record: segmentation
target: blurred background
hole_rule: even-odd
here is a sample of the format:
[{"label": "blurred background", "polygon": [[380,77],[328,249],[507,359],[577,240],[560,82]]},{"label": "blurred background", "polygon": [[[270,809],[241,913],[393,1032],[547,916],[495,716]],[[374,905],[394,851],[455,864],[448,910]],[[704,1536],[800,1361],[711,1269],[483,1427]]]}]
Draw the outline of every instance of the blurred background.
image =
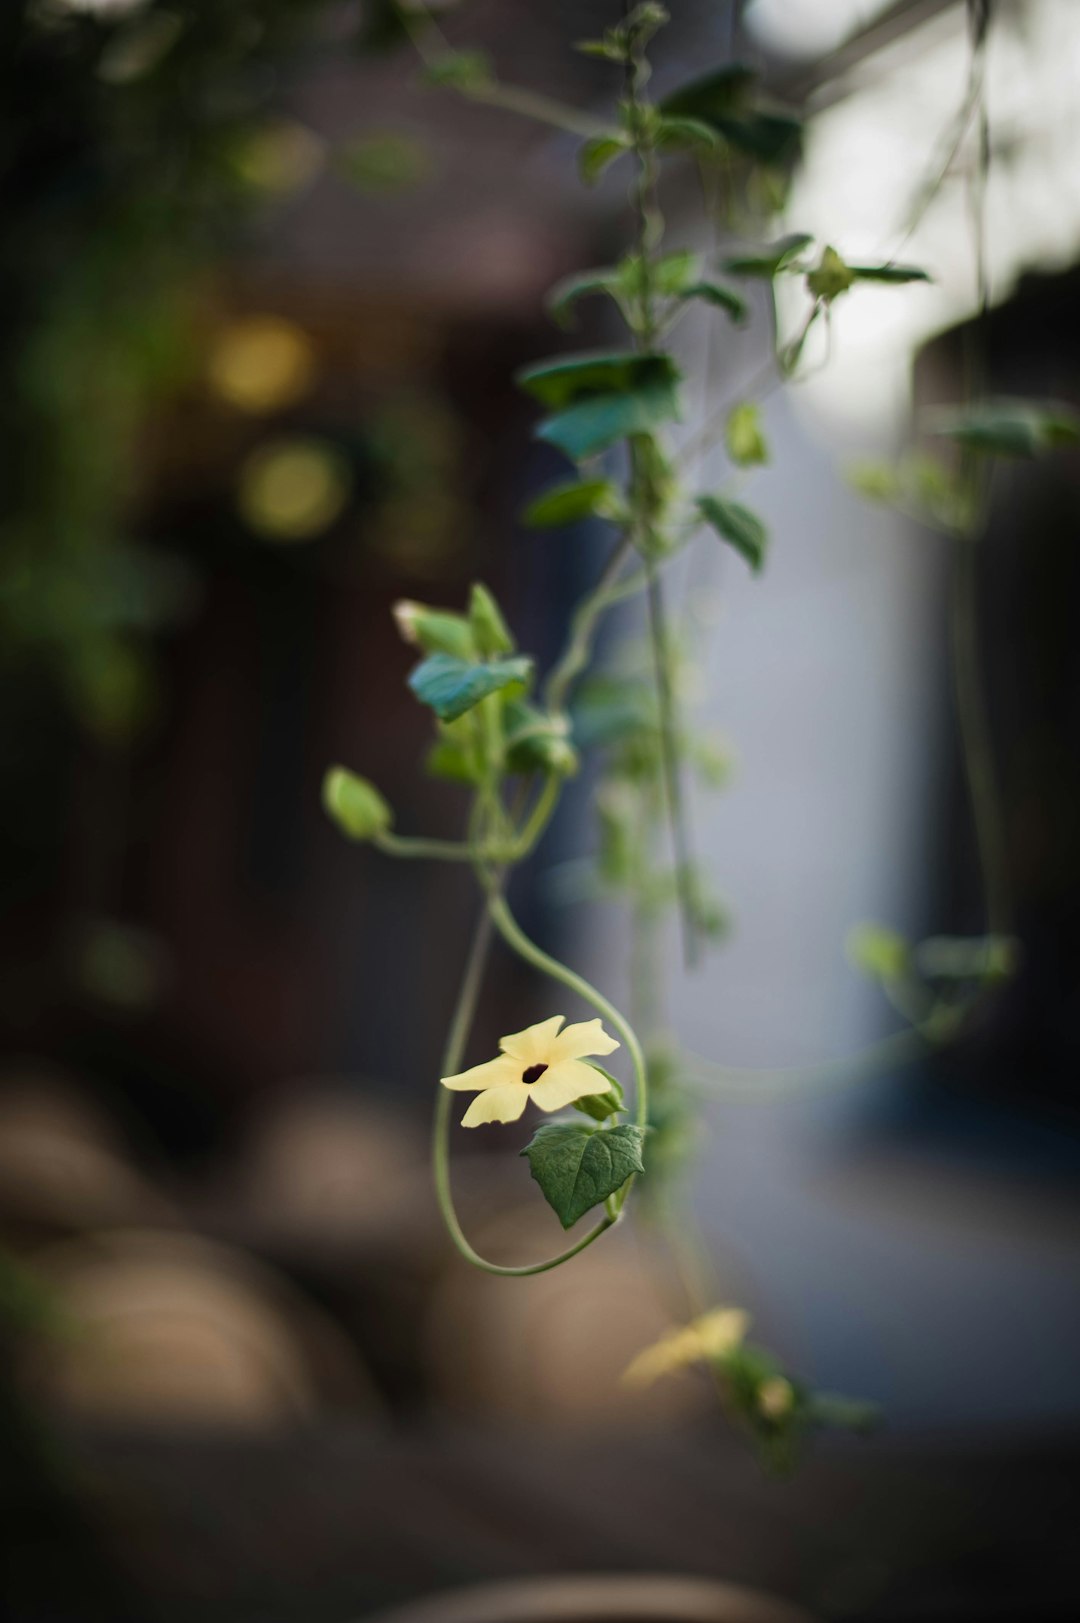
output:
[{"label": "blurred background", "polygon": [[[1080,460],[1008,464],[996,479],[981,580],[986,675],[1002,789],[1022,969],[963,1042],[937,1056],[840,1087],[816,1074],[897,1026],[881,994],[844,956],[850,926],[875,918],[911,937],[985,927],[947,674],[946,539],[856,495],[845,470],[909,444],[913,405],[958,399],[977,302],[963,149],[901,255],[933,272],[933,285],[858,288],[836,307],[828,363],[762,404],[774,460],[752,487],[774,540],[763,580],[710,555],[680,581],[706,630],[694,718],[732,753],[731,782],[693,810],[697,842],[733,922],[729,938],[672,995],[679,1039],[721,1065],[765,1068],[762,1084],[708,1090],[691,1194],[717,1287],[801,1375],[883,1404],[888,1427],[873,1440],[824,1442],[789,1483],[768,1480],[695,1375],[628,1394],[618,1373],[687,1308],[650,1233],[623,1228],[564,1272],[508,1283],[469,1273],[447,1246],[430,1189],[426,1138],[440,1051],[476,902],[467,875],[347,845],[319,807],[323,771],[340,759],[379,783],[404,831],[460,836],[463,796],[419,769],[429,731],[389,609],[402,596],[459,607],[481,577],[543,666],[604,554],[603,526],[536,534],[516,514],[561,469],[510,374],[563,344],[542,311],[552,281],[617,253],[630,227],[623,175],[581,185],[574,138],[422,84],[394,7],[379,0],[11,0],[0,20],[0,404],[5,469],[0,492],[0,1309],[4,1606],[14,1619],[344,1619],[471,1580],[559,1571],[680,1571],[751,1583],[837,1618],[1074,1617],[1080,1592],[1066,1556],[1078,1506],[1080,907],[1080,650],[1070,616],[1080,594]],[[734,53],[761,66],[770,95],[808,120],[783,220],[856,260],[889,258],[968,92],[969,8],[958,0],[677,0],[654,52],[660,94]],[[996,0],[986,61],[993,159],[986,205],[991,307],[982,335],[990,390],[1080,402],[1080,23],[1073,0]],[[501,76],[602,117],[619,91],[611,67],[571,48],[619,19],[616,0],[468,0],[443,19],[453,42],[490,51]],[[629,975],[622,913],[580,902],[575,876],[595,846],[594,782],[584,773],[518,885],[516,908],[532,934],[620,999]],[[468,1229],[499,1257],[545,1255],[561,1232],[517,1158],[525,1125],[455,1142],[455,1185]],[[768,362],[772,318],[763,293],[744,329],[686,320],[678,345],[703,412]],[[473,1058],[549,1009],[550,991],[499,955],[484,990]],[[691,178],[674,173],[664,202],[674,240],[703,248]],[[591,312],[584,342],[619,341]]]}]

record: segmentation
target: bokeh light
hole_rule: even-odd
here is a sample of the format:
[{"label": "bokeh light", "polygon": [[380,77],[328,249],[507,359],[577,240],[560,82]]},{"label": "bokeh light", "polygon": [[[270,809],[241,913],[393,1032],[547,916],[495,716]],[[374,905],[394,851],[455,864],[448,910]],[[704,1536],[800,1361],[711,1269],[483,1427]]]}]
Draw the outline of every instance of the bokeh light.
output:
[{"label": "bokeh light", "polygon": [[239,410],[255,414],[275,412],[296,402],[310,390],[316,367],[314,348],[305,333],[295,324],[275,315],[255,315],[228,325],[211,350],[207,371],[212,388],[229,404]]},{"label": "bokeh light", "polygon": [[309,541],[326,531],[343,512],[351,492],[351,478],[347,462],[333,446],[315,437],[278,438],[259,447],[244,463],[239,478],[237,496],[239,511],[249,527],[266,539],[281,543]]}]

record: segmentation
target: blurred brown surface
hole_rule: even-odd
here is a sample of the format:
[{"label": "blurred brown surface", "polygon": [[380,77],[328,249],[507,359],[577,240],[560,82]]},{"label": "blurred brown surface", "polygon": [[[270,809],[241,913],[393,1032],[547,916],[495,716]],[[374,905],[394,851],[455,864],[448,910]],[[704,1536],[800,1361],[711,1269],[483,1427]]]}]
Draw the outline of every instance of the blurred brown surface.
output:
[{"label": "blurred brown surface", "polygon": [[[711,1422],[683,1435],[556,1438],[533,1431],[384,1431],[338,1423],[275,1436],[241,1438],[192,1433],[169,1440],[105,1432],[68,1434],[67,1478],[98,1550],[115,1566],[129,1592],[128,1616],[188,1623],[332,1623],[457,1585],[537,1574],[596,1572],[686,1573],[756,1586],[799,1602],[824,1619],[952,1620],[1072,1618],[1080,1614],[1080,1578],[1072,1553],[1080,1499],[1076,1469],[1080,1439],[898,1440],[820,1449],[790,1482],[767,1480],[732,1436]],[[15,1620],[98,1617],[83,1596],[64,1598],[63,1551],[38,1540],[29,1553],[16,1548],[24,1509],[10,1487],[5,1512]]]}]

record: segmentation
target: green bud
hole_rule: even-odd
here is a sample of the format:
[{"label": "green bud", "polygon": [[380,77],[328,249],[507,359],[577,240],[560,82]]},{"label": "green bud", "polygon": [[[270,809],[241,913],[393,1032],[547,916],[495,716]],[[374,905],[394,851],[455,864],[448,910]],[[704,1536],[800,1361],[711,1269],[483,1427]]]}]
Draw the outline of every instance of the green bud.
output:
[{"label": "green bud", "polygon": [[465,616],[446,610],[436,609],[413,600],[402,599],[394,604],[392,612],[400,634],[405,642],[422,650],[425,654],[444,653],[463,659],[474,659],[479,652],[470,622]]},{"label": "green bud", "polygon": [[389,828],[394,820],[391,808],[374,785],[343,767],[335,766],[327,771],[323,784],[322,798],[324,809],[343,832],[351,838],[359,840],[371,839]]},{"label": "green bud", "polygon": [[832,247],[826,246],[823,251],[819,265],[807,273],[807,284],[810,291],[815,297],[829,302],[850,288],[855,279],[855,273]]},{"label": "green bud", "polygon": [[480,583],[474,583],[471,589],[468,614],[469,625],[478,652],[484,659],[514,651],[516,644],[495,599],[488,589]]},{"label": "green bud", "polygon": [[731,460],[738,466],[748,466],[767,463],[769,459],[769,452],[762,428],[760,410],[754,402],[745,402],[733,408],[728,417],[725,432],[725,442]]}]

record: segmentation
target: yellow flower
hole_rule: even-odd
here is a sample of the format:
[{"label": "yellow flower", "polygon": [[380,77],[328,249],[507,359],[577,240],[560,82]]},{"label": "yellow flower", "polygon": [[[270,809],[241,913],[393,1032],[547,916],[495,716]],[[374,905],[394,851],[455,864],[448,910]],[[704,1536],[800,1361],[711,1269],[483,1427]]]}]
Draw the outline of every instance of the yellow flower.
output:
[{"label": "yellow flower", "polygon": [[640,1386],[650,1385],[661,1376],[698,1362],[706,1362],[733,1350],[741,1344],[749,1327],[749,1316],[744,1310],[732,1307],[714,1309],[687,1325],[669,1330],[655,1343],[638,1354],[625,1371],[622,1379],[629,1384]]},{"label": "yellow flower", "polygon": [[473,1127],[486,1123],[517,1121],[530,1099],[545,1112],[558,1110],[585,1096],[605,1091],[604,1078],[592,1067],[582,1062],[587,1055],[608,1055],[620,1045],[604,1032],[600,1018],[568,1025],[560,1032],[565,1017],[557,1015],[500,1040],[500,1056],[459,1074],[441,1079],[443,1087],[479,1093],[463,1117],[462,1126]]}]

